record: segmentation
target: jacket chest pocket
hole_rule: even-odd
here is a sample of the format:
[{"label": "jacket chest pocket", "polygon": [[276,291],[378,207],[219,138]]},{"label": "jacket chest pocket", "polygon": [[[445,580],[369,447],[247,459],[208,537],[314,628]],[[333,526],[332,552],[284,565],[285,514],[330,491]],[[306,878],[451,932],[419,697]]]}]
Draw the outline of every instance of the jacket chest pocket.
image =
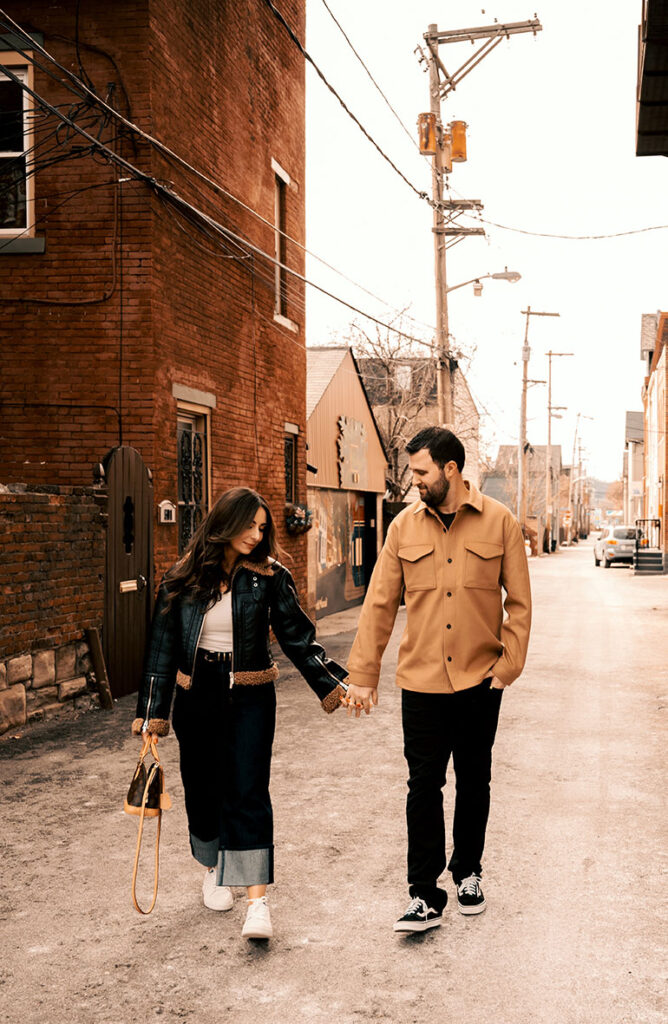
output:
[{"label": "jacket chest pocket", "polygon": [[406,592],[434,589],[436,586],[436,579],[434,545],[422,544],[418,545],[409,545],[398,549],[398,555],[401,560]]},{"label": "jacket chest pocket", "polygon": [[471,541],[465,544],[466,551],[465,556],[464,581],[465,587],[496,590],[500,584],[501,565],[504,549],[502,544],[483,541]]}]

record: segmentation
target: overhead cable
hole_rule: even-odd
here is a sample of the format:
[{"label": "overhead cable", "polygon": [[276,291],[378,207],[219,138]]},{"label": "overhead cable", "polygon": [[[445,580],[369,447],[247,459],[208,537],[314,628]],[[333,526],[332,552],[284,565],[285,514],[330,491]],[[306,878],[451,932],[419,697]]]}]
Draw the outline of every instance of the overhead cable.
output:
[{"label": "overhead cable", "polygon": [[169,187],[161,183],[154,177],[138,168],[81,128],[66,115],[58,111],[44,98],[40,96],[7,67],[4,72],[37,102],[62,120],[91,143],[91,151],[106,155],[108,161],[121,168],[132,177],[145,183],[154,193],[162,195],[178,207],[199,218],[213,230],[229,240],[233,240],[241,247],[260,257],[347,308],[384,328],[419,344],[431,347],[428,343],[396,328],[359,308],[314,282],[223,225],[209,215],[195,207]]},{"label": "overhead cable", "polygon": [[347,105],[340,95],[327,79],[324,74],[304,47],[296,34],[276,7],[271,0],[262,0],[272,12],[274,16],[283,26],[304,57],[312,66],[329,91],[333,94],[348,115],[354,122],[383,158],[419,198],[431,203],[427,192],[419,190],[396,165],[375,140]]},{"label": "overhead cable", "polygon": [[[81,98],[82,93],[92,103],[100,107],[135,134],[153,147],[168,159],[173,161],[213,189],[215,193],[222,195],[234,202],[257,219],[275,231],[276,226],[221,185],[194,167],[158,139],[144,131],[104,101],[71,71],[57,61],[44,47],[37,43],[15,22],[0,8],[0,21],[24,38],[31,49],[35,49],[63,73],[72,82],[69,86],[32,57],[32,63]],[[285,232],[279,232],[282,236],[327,268],[381,304],[391,309],[395,307],[344,273]],[[407,318],[433,331],[434,327],[408,315]],[[30,61],[30,56],[16,46],[14,50]]]},{"label": "overhead cable", "polygon": [[339,21],[329,6],[326,0],[322,0],[322,3],[346,41],[349,47],[363,68],[369,78],[399,124],[412,143],[413,147],[419,151],[419,146],[415,139],[415,135],[408,129],[374,77],[363,59],[360,55]]},{"label": "overhead cable", "polygon": [[586,235],[574,235],[532,231],[501,224],[494,222],[483,217],[479,217],[478,219],[487,224],[496,227],[500,229],[534,237],[549,238],[563,240],[601,240],[610,239],[654,231],[668,229],[668,224],[662,225],[657,225],[617,232],[600,234]]}]

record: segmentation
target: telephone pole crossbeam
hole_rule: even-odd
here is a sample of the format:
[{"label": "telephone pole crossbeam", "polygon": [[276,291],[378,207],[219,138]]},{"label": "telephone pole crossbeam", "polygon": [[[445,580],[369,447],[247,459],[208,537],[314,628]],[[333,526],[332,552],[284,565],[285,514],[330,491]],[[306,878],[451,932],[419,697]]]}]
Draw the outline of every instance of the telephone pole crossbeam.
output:
[{"label": "telephone pole crossbeam", "polygon": [[535,34],[543,28],[538,18],[521,22],[507,23],[495,23],[491,25],[474,28],[448,30],[425,33],[424,38],[428,41],[432,39],[439,43],[449,43],[471,41],[478,39],[493,38],[499,34],[507,36],[529,32]]},{"label": "telephone pole crossbeam", "polygon": [[445,210],[452,211],[483,210],[484,206],[480,200],[472,199],[461,199],[459,200],[443,200],[440,205]]},{"label": "telephone pole crossbeam", "polygon": [[436,233],[451,237],[462,236],[480,236],[485,235],[485,230],[482,228],[456,227],[444,227],[436,229],[436,228],[431,229]]}]

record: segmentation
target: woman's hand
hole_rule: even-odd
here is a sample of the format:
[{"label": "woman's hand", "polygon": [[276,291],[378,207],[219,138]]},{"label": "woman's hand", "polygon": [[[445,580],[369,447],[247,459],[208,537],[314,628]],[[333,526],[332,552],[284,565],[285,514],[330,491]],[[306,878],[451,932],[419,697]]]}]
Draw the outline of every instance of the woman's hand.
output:
[{"label": "woman's hand", "polygon": [[369,715],[373,706],[378,704],[378,695],[377,688],[358,686],[354,684],[349,684],[347,694],[343,701],[347,706],[347,715],[359,718],[363,709],[366,715]]}]

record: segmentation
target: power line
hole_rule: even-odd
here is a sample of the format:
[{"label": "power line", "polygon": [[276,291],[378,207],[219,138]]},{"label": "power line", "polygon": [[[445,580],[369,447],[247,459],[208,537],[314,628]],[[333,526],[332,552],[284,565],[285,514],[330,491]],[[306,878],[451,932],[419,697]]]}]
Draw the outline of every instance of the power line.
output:
[{"label": "power line", "polygon": [[[61,85],[65,85],[75,95],[86,98],[91,103],[98,105],[110,116],[118,120],[127,128],[156,149],[167,159],[174,161],[180,166],[193,174],[217,193],[228,198],[266,225],[276,231],[276,226],[221,185],[194,167],[156,138],[145,132],[104,101],[72,72],[60,63],[42,46],[35,41],[0,8],[0,18],[6,26],[22,36],[26,41],[64,74],[74,84],[69,86],[36,60],[17,47],[15,51],[48,75]],[[283,237],[343,279],[389,309],[398,309],[390,304],[307,248],[300,242],[284,232],[280,232]],[[434,327],[416,319],[407,314],[407,319],[432,331]]]},{"label": "power line", "polygon": [[326,0],[322,0],[323,5],[341,33],[355,56],[363,68],[367,75],[403,130],[410,140],[414,148],[419,151],[419,146],[415,140],[414,134],[408,129],[374,77],[363,59],[355,47],[339,21],[329,6]]},{"label": "power line", "polygon": [[272,12],[277,21],[283,26],[305,59],[309,62],[325,85],[338,101],[345,111],[375,148],[382,157],[419,198],[431,203],[427,192],[419,190],[402,172],[380,146],[346,104],[340,95],[327,79],[313,59],[303,46],[300,40],[271,0],[262,0]]},{"label": "power line", "polygon": [[602,240],[628,236],[648,232],[668,229],[668,224],[664,225],[657,225],[617,232],[603,234],[585,235],[573,235],[542,232],[533,231],[514,227],[497,223],[482,217],[478,217],[477,219],[489,225],[504,230],[529,236],[565,240]]},{"label": "power line", "polygon": [[152,176],[141,170],[81,128],[66,115],[53,108],[44,97],[40,96],[7,67],[5,73],[31,95],[35,101],[53,113],[91,143],[91,156],[96,152],[106,155],[108,161],[120,167],[134,178],[143,182],[155,193],[163,196],[177,207],[187,211],[227,239],[236,242],[242,249],[246,249],[308,285],[347,308],[386,329],[417,343],[431,348],[430,344],[414,336],[400,330],[357,307],[307,278],[218,222],[212,217],[192,205],[174,190],[159,182]]}]

